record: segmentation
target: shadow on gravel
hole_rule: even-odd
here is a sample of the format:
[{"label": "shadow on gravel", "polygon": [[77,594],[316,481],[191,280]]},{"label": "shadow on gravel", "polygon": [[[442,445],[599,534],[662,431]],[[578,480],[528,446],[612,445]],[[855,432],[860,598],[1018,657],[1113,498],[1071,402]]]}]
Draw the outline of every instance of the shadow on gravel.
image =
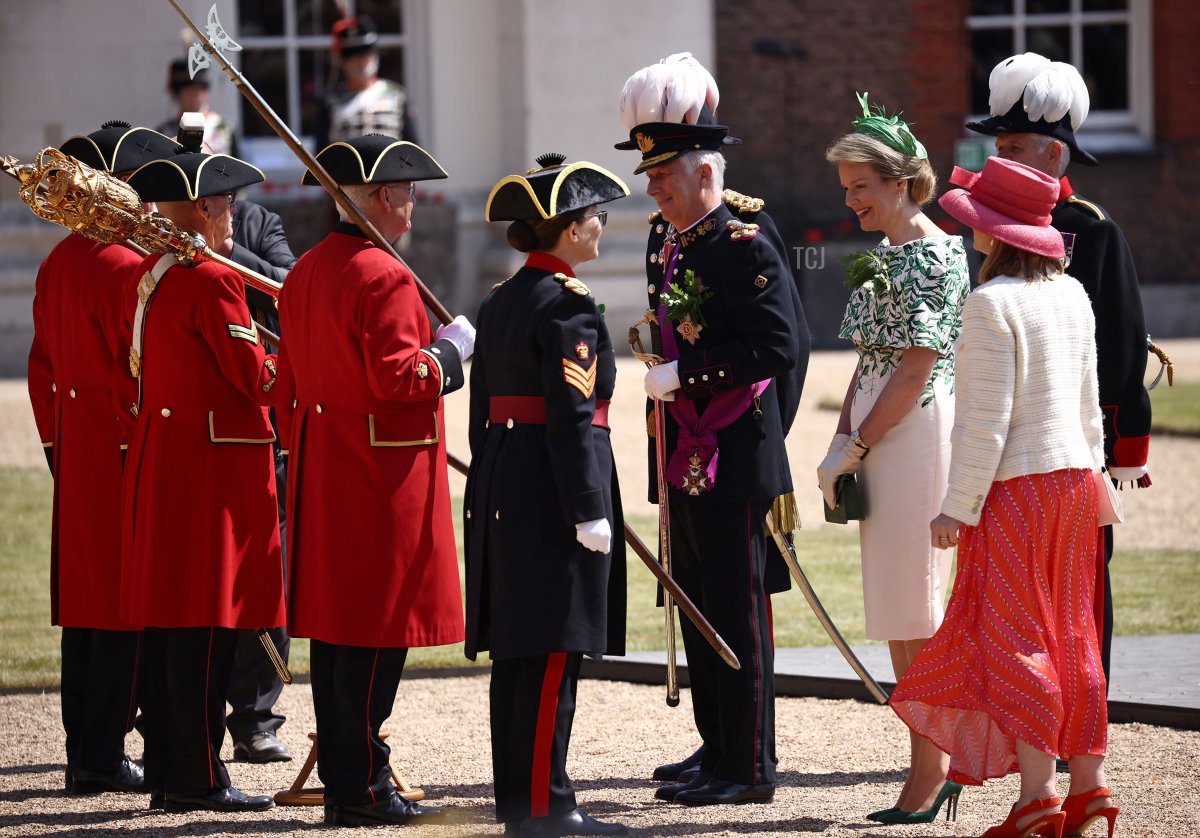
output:
[{"label": "shadow on gravel", "polygon": [[57,772],[61,775],[64,770],[65,765],[61,763],[55,764],[25,764],[6,766],[0,767],[0,776],[8,776],[22,774],[37,774]]},{"label": "shadow on gravel", "polygon": [[212,820],[194,820],[176,825],[165,825],[158,821],[162,816],[145,812],[145,818],[133,817],[127,812],[104,813],[82,813],[42,818],[0,818],[0,832],[4,827],[38,824],[48,828],[38,834],[46,838],[68,838],[88,835],[93,832],[112,835],[114,827],[106,823],[119,818],[121,835],[133,838],[154,838],[158,836],[191,836],[244,834],[289,834],[299,831],[307,831],[321,827],[310,821],[294,819],[282,820],[265,819],[251,815],[214,815]]}]

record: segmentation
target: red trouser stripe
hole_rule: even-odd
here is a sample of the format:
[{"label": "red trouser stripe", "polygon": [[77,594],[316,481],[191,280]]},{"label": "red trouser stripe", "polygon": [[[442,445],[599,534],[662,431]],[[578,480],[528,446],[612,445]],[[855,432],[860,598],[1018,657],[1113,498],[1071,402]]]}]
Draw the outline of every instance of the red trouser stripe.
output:
[{"label": "red trouser stripe", "polygon": [[549,813],[549,792],[552,750],[554,739],[558,701],[566,659],[566,653],[549,653],[540,698],[533,753],[531,777],[531,817],[546,817]]},{"label": "red trouser stripe", "polygon": [[1106,540],[1106,527],[1097,527],[1096,570],[1095,590],[1093,608],[1098,640],[1103,645],[1106,603],[1105,598]]}]

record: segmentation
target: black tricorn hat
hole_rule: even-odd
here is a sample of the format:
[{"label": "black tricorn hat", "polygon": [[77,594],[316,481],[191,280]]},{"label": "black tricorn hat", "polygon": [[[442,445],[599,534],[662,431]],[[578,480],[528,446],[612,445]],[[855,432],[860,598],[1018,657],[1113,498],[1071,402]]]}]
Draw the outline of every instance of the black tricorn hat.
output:
[{"label": "black tricorn hat", "polygon": [[334,39],[335,51],[343,58],[360,54],[375,49],[378,38],[378,31],[372,18],[367,15],[360,15],[356,17],[346,18],[336,22],[332,30]]},{"label": "black tricorn hat", "polygon": [[964,126],[978,133],[993,136],[1003,133],[1033,133],[1046,135],[1063,142],[1071,148],[1071,159],[1092,166],[1098,165],[1097,159],[1079,146],[1074,132],[1071,126],[1071,112],[1066,113],[1062,118],[1050,123],[1044,119],[1031,120],[1025,110],[1023,101],[1019,99],[1006,113],[975,122],[969,122]]},{"label": "black tricorn hat", "polygon": [[512,220],[541,221],[557,215],[625,197],[630,194],[628,187],[616,176],[599,166],[585,161],[567,164],[564,155],[550,153],[539,156],[536,160],[541,168],[530,170],[524,175],[512,175],[504,178],[493,187],[486,204],[485,219],[489,221]]},{"label": "black tricorn hat", "polygon": [[253,165],[228,155],[197,152],[182,152],[168,158],[153,161],[142,166],[127,181],[145,202],[195,201],[201,198],[228,193],[265,180],[263,173]]},{"label": "black tricorn hat", "polygon": [[[418,145],[381,134],[368,134],[363,136],[330,144],[317,155],[317,159],[337,184],[344,185],[357,185],[379,183],[410,182],[447,178],[448,174],[432,156]],[[302,179],[303,185],[320,185],[311,172],[306,171]]]},{"label": "black tricorn hat", "polygon": [[112,174],[124,174],[133,171],[148,162],[174,155],[179,146],[175,141],[153,130],[139,127],[131,127],[129,123],[121,121],[111,121],[103,124],[100,130],[88,134],[70,137],[60,145],[59,150],[96,170]]},{"label": "black tricorn hat", "polygon": [[630,130],[629,140],[616,144],[615,148],[623,150],[636,149],[642,151],[642,160],[633,173],[639,174],[647,170],[670,162],[681,154],[695,150],[718,150],[726,145],[741,144],[740,139],[729,136],[730,127],[717,124],[707,102],[702,108],[695,124],[664,122],[650,122],[637,125]]},{"label": "black tricorn hat", "polygon": [[168,72],[168,88],[172,95],[177,95],[182,88],[191,84],[201,85],[207,88],[210,84],[207,69],[201,68],[196,71],[193,78],[188,58],[181,58],[172,60]]}]

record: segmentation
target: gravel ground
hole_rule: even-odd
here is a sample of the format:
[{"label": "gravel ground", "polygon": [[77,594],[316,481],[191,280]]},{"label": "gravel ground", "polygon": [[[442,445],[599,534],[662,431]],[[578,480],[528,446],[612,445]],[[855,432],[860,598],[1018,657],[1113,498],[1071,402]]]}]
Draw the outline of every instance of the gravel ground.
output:
[{"label": "gravel ground", "polygon": [[[777,750],[780,757],[779,789],[773,804],[689,809],[656,801],[648,777],[654,765],[686,756],[696,745],[687,689],[679,709],[665,708],[660,688],[589,680],[582,683],[569,766],[585,809],[599,818],[625,822],[639,835],[726,835],[810,832],[835,837],[976,835],[1004,818],[1018,788],[1015,776],[964,792],[957,823],[885,828],[863,820],[864,813],[893,805],[907,761],[904,727],[887,708],[848,701],[784,698],[777,701]],[[282,807],[261,815],[149,814],[142,796],[69,797],[62,793],[62,735],[57,691],[18,691],[0,694],[0,718],[8,719],[0,746],[0,835],[266,835],[320,828],[320,809]],[[486,673],[455,676],[406,678],[389,724],[402,772],[450,813],[449,824],[419,828],[422,836],[500,835],[492,819]],[[1123,837],[1200,835],[1200,734],[1142,725],[1121,725],[1110,728],[1109,782],[1122,809],[1118,834]],[[1200,489],[1200,439],[1156,436],[1150,453],[1154,490],[1124,493],[1128,522],[1122,528],[1122,542],[1200,550],[1194,500]],[[800,414],[788,444],[802,521],[811,526],[821,518],[813,474],[837,422],[834,412],[817,408],[822,401],[840,402],[855,361],[849,352],[814,354]],[[652,513],[644,498],[644,432],[640,425],[641,371],[634,361],[622,360],[614,408],[614,441],[627,509]],[[286,689],[278,707],[290,718],[280,735],[297,756],[297,762],[264,766],[230,765],[234,784],[249,792],[269,793],[289,787],[308,748],[306,733],[315,728],[309,686],[301,683]],[[0,466],[44,467],[23,381],[0,381]],[[1200,378],[1200,340],[1165,341],[1183,381]],[[459,393],[447,400],[449,449],[465,457],[466,395]],[[127,751],[140,757],[141,741],[132,733]],[[462,480],[455,480],[451,491],[462,494]]]},{"label": "gravel ground", "polygon": [[[773,804],[690,808],[655,801],[649,775],[654,765],[687,755],[696,744],[687,689],[679,708],[666,708],[659,687],[583,680],[568,766],[584,809],[598,818],[626,823],[635,834],[664,836],[817,833],[827,836],[923,836],[976,835],[1003,819],[1019,788],[1015,776],[963,791],[957,823],[884,828],[863,820],[864,813],[892,805],[904,776],[907,736],[889,708],[850,701],[786,698],[777,700],[778,790]],[[320,808],[282,806],[263,814],[242,815],[149,813],[145,795],[66,796],[62,791],[62,750],[57,691],[0,695],[0,709],[10,734],[0,744],[0,834],[49,836],[106,835],[266,835],[321,828]],[[426,789],[430,804],[446,807],[449,823],[403,830],[436,838],[501,834],[492,809],[486,673],[446,677],[405,679],[389,723],[398,764],[409,781]],[[1110,728],[1109,781],[1121,810],[1118,836],[1193,836],[1200,833],[1200,794],[1195,790],[1200,734],[1141,725],[1115,725]],[[293,763],[258,766],[230,764],[234,785],[254,793],[272,793],[290,785],[307,750],[306,734],[314,725],[309,685],[287,687],[278,707],[289,717],[279,734],[298,757]],[[127,743],[131,756],[140,755],[140,739],[133,733]],[[1060,778],[1060,793],[1066,794],[1066,776]]]}]

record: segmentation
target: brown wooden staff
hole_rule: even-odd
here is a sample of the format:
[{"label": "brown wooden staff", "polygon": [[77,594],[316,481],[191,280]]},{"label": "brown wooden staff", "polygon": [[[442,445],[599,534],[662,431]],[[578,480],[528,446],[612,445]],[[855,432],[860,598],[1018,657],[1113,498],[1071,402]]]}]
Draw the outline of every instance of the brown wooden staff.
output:
[{"label": "brown wooden staff", "polygon": [[[412,275],[422,300],[442,323],[449,323],[453,318],[447,309],[417,277],[391,245],[365,216],[247,80],[228,60],[219,46],[195,24],[174,0],[168,0],[199,40],[200,48],[215,59],[242,94],[275,132],[288,146],[349,217],[353,220],[372,242],[401,263]],[[732,650],[704,618],[674,581],[666,575],[634,531],[625,524],[625,539],[677,603],[718,654],[734,669],[740,669],[740,663]],[[241,49],[232,43],[217,20],[215,6],[209,12],[211,35],[222,37],[225,48]],[[447,451],[449,464],[464,475],[469,471],[466,463]],[[192,57],[191,62],[196,67],[196,61]]]}]

